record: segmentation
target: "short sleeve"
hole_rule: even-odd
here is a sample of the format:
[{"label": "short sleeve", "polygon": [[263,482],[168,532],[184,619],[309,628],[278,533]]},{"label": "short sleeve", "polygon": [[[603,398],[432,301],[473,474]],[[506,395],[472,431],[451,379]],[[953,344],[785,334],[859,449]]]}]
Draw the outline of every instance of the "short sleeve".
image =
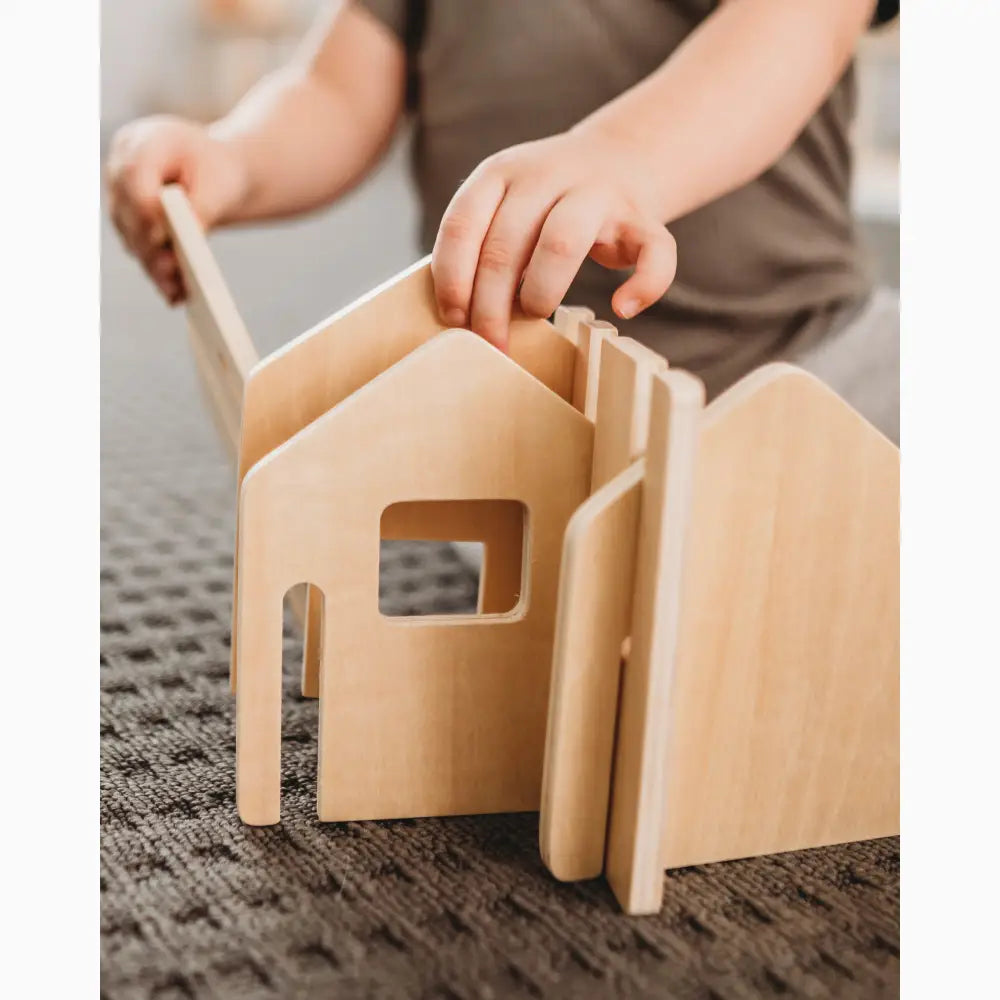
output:
[{"label": "short sleeve", "polygon": [[878,0],[872,21],[872,26],[875,27],[886,24],[898,18],[900,14],[900,5],[899,0]]},{"label": "short sleeve", "polygon": [[365,9],[391,31],[400,41],[405,43],[407,34],[408,0],[352,0],[359,6]]}]

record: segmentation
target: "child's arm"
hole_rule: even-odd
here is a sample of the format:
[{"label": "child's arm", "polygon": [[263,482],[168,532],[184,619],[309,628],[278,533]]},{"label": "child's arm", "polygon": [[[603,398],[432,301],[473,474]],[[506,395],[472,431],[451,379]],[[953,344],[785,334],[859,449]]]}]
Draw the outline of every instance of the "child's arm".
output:
[{"label": "child's arm", "polygon": [[264,79],[222,120],[208,127],[169,117],[146,118],[123,128],[114,138],[108,164],[112,216],[126,244],[140,260],[169,302],[184,297],[177,261],[169,246],[159,198],[160,187],[175,180],[185,187],[204,226],[303,212],[330,202],[364,177],[385,149],[403,110],[405,86],[405,54],[399,41],[363,8],[348,4],[318,24],[290,65]]},{"label": "child's arm", "polygon": [[612,296],[615,313],[627,319],[659,299],[672,282],[676,266],[676,248],[664,225],[755,178],[785,152],[841,74],[873,12],[874,0],[725,0],[657,71],[562,135],[514,147],[486,159],[459,189],[444,215],[434,248],[433,269],[436,293],[444,319],[455,326],[465,325],[504,347],[515,294],[528,314],[546,317],[556,308],[586,256],[609,268],[636,268]]}]

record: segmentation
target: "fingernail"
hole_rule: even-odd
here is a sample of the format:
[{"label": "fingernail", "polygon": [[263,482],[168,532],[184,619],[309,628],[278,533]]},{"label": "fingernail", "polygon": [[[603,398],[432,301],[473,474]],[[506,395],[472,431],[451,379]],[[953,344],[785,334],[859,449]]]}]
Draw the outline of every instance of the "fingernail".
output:
[{"label": "fingernail", "polygon": [[636,300],[625,300],[616,311],[619,316],[623,319],[630,319],[638,312],[639,304]]},{"label": "fingernail", "polygon": [[464,311],[458,308],[451,308],[444,311],[444,320],[449,326],[458,327],[464,327],[466,318]]}]

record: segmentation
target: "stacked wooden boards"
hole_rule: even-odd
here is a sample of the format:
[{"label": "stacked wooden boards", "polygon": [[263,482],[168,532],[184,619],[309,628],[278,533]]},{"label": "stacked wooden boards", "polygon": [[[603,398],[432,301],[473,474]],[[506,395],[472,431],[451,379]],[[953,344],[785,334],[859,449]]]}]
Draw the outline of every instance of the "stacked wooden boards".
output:
[{"label": "stacked wooden boards", "polygon": [[[898,833],[899,450],[814,377],[785,364],[761,367],[703,410],[698,384],[680,372],[645,373],[635,364],[634,377],[653,383],[646,454],[604,485],[577,511],[566,533],[539,840],[544,860],[557,877],[574,880],[606,873],[619,900],[629,913],[655,912],[662,905],[663,869]],[[607,347],[600,385],[611,385],[620,343]],[[623,395],[606,400],[598,393],[598,429],[604,406],[620,406]],[[627,632],[627,657],[616,655]]]},{"label": "stacked wooden boards", "polygon": [[[191,348],[208,407],[237,465],[239,483],[254,463],[390,365],[445,329],[436,314],[428,258],[301,335],[262,364],[200,225],[181,186],[165,187],[161,200],[185,282]],[[399,504],[381,520],[381,538],[483,542],[484,557],[479,590],[480,611],[491,614],[512,608],[520,597],[522,523],[512,516],[510,504],[446,505]],[[594,316],[584,310],[561,310],[561,333],[545,321],[514,319],[509,355],[568,402],[586,389],[586,377],[577,371],[579,325],[586,327]],[[297,587],[288,595],[296,615],[306,628],[302,691],[308,697],[318,697],[321,619],[319,597]],[[234,691],[236,648],[232,658]]]},{"label": "stacked wooden boards", "polygon": [[[436,315],[426,259],[260,363],[182,191],[163,193],[188,290],[193,352],[222,431],[237,455],[241,495],[233,641],[233,682],[238,694],[239,811],[251,823],[276,822],[280,724],[280,631],[274,625],[282,598],[295,583],[310,583],[303,691],[321,699],[319,810],[324,820],[540,808],[542,857],[559,879],[606,876],[627,912],[651,912],[661,905],[664,868],[894,833],[898,825],[898,450],[817,380],[787,365],[761,368],[705,408],[701,383],[581,309],[559,308],[553,323],[517,318],[507,359],[465,331],[446,331]],[[376,611],[378,539],[481,540],[487,549],[477,617],[383,620]]]}]

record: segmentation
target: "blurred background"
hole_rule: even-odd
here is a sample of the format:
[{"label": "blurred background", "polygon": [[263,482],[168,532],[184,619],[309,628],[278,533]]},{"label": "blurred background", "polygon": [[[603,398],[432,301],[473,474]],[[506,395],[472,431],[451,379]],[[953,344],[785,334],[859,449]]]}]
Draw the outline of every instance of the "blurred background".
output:
[{"label": "blurred background", "polygon": [[[102,148],[118,126],[139,115],[165,111],[208,120],[226,111],[260,75],[283,60],[321,4],[319,0],[102,0]],[[298,222],[221,233],[212,241],[255,342],[263,353],[271,350],[417,258],[416,205],[406,172],[407,135],[402,134],[376,176],[331,210]],[[855,205],[881,283],[899,287],[899,53],[898,26],[866,36],[858,61],[861,98],[856,129],[857,163]],[[103,223],[103,314],[106,328],[141,316],[142,327],[166,334],[180,330],[180,319],[162,306],[133,263],[125,258],[106,219]]]},{"label": "blurred background", "polygon": [[[101,51],[101,142],[103,155],[116,128],[139,115],[168,112],[209,121],[227,111],[258,77],[285,59],[324,2],[318,0],[103,0]],[[406,169],[406,136],[402,134],[377,173],[331,210],[294,222],[231,230],[213,237],[213,247],[258,351],[266,354],[417,259],[416,204]],[[126,340],[140,335],[146,346],[155,341],[156,361],[187,382],[190,364],[181,313],[169,310],[120,246],[117,235],[102,211],[102,327],[105,351],[130,351]],[[106,406],[114,407],[116,373],[128,369],[102,357],[102,397]]]}]

